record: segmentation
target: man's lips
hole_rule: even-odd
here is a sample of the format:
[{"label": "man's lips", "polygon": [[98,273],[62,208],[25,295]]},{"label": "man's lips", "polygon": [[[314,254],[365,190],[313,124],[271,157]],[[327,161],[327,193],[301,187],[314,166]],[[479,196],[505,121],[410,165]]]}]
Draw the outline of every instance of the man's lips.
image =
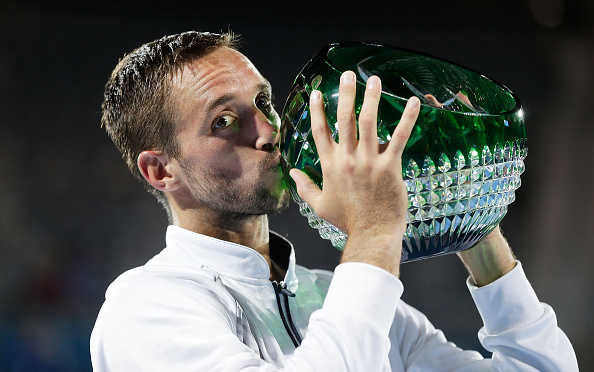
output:
[{"label": "man's lips", "polygon": [[280,165],[280,164],[282,157],[280,152],[276,152],[274,157],[272,161],[273,163],[273,169],[277,169]]},{"label": "man's lips", "polygon": [[273,157],[273,161],[275,165],[275,166],[279,164],[280,164],[281,156],[281,155],[280,151],[276,151],[275,154],[274,159]]},{"label": "man's lips", "polygon": [[280,151],[276,150],[266,155],[266,156],[262,164],[263,164],[265,169],[275,170],[279,167],[280,163],[282,157]]}]

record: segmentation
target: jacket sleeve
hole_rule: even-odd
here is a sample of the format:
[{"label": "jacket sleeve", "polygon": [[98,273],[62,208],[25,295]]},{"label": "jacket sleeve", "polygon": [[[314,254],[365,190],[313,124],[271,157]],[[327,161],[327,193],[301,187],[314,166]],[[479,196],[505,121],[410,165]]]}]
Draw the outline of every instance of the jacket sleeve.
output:
[{"label": "jacket sleeve", "polygon": [[406,371],[425,371],[429,370],[454,371],[578,371],[577,361],[572,347],[567,337],[557,326],[555,315],[551,307],[539,302],[519,262],[512,271],[496,281],[484,287],[477,287],[468,280],[467,284],[484,323],[479,333],[479,339],[484,348],[493,353],[491,359],[484,359],[478,352],[463,350],[448,342],[441,331],[435,329],[422,313],[403,303],[399,307],[391,333],[392,342],[398,345],[399,353],[391,351],[390,356],[393,365],[401,363]]},{"label": "jacket sleeve", "polygon": [[234,313],[234,301],[225,299],[225,294],[216,292],[216,287],[200,285],[194,281],[164,280],[160,278],[128,277],[125,284],[108,289],[107,298],[101,310],[91,337],[91,357],[95,371],[301,371],[389,371],[387,354],[390,347],[388,334],[402,290],[402,283],[386,271],[369,265],[352,263],[337,267],[323,307],[312,314],[307,333],[293,355],[287,356],[281,366],[276,366],[261,359],[259,354],[240,340]]},{"label": "jacket sleeve", "polygon": [[511,272],[494,282],[484,287],[477,287],[468,280],[468,286],[485,325],[479,332],[479,338],[481,343],[485,348],[493,353],[493,370],[500,371],[514,370],[547,371],[578,371],[577,361],[575,353],[569,340],[562,330],[558,328],[555,314],[552,308],[546,304],[540,303],[533,289],[527,279],[519,261],[516,266]]}]

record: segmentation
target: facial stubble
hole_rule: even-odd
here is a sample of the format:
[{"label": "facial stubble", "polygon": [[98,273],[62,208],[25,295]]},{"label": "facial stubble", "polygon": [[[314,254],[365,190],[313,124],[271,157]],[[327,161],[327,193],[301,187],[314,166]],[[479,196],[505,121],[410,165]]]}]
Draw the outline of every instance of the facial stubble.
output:
[{"label": "facial stubble", "polygon": [[275,154],[271,153],[261,161],[256,169],[258,176],[254,181],[247,181],[242,178],[240,172],[222,168],[214,168],[200,169],[196,166],[181,161],[180,164],[189,183],[190,193],[198,206],[204,207],[212,212],[222,221],[235,221],[252,216],[277,213],[287,208],[289,204],[289,194],[280,174],[280,165],[271,169],[270,165]]}]

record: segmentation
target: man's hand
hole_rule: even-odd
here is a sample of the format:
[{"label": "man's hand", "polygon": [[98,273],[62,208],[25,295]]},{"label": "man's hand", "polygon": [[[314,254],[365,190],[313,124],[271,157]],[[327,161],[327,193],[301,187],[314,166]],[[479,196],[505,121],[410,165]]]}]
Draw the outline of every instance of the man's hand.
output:
[{"label": "man's hand", "polygon": [[492,282],[506,274],[514,268],[516,264],[514,256],[506,240],[503,236],[498,225],[489,235],[471,248],[457,254],[463,262],[473,279],[478,286],[484,286]]},{"label": "man's hand", "polygon": [[339,145],[332,139],[325,117],[323,100],[319,91],[312,92],[310,99],[312,133],[319,153],[324,179],[322,191],[303,173],[293,168],[291,175],[296,182],[298,193],[316,212],[320,217],[333,224],[350,236],[343,254],[342,262],[354,261],[364,262],[378,266],[398,275],[401,256],[402,238],[406,228],[406,213],[408,205],[406,189],[402,179],[401,156],[419,112],[419,100],[415,97],[411,98],[387,146],[381,148],[377,139],[377,118],[378,106],[381,95],[381,82],[377,76],[368,78],[364,101],[358,118],[359,128],[358,140],[354,105],[356,90],[356,78],[353,72],[347,71],[341,77],[337,115],[339,131]]}]

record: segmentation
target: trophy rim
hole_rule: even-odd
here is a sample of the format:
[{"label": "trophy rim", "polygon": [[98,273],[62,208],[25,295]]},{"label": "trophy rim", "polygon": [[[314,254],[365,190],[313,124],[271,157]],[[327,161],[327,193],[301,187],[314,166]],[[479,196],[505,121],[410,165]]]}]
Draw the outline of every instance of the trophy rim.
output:
[{"label": "trophy rim", "polygon": [[[453,61],[426,53],[398,46],[380,43],[376,43],[361,41],[340,41],[327,44],[314,55],[302,69],[292,87],[291,92],[296,85],[300,85],[299,76],[303,76],[302,72],[315,63],[317,59],[322,59],[326,64],[339,73],[344,73],[329,57],[328,52],[332,49],[338,47],[369,47],[390,49],[418,55],[424,57],[440,61],[465,70],[477,75],[496,85],[505,92],[511,95],[516,105],[512,109],[499,113],[491,113],[467,112],[437,107],[421,102],[421,106],[434,110],[445,111],[458,115],[488,117],[501,117],[510,116],[518,114],[522,115],[522,104],[520,98],[510,89],[505,85],[473,69]],[[406,103],[408,98],[399,96],[382,90],[381,94],[388,96]],[[357,77],[356,83],[365,87],[366,84]]]}]

